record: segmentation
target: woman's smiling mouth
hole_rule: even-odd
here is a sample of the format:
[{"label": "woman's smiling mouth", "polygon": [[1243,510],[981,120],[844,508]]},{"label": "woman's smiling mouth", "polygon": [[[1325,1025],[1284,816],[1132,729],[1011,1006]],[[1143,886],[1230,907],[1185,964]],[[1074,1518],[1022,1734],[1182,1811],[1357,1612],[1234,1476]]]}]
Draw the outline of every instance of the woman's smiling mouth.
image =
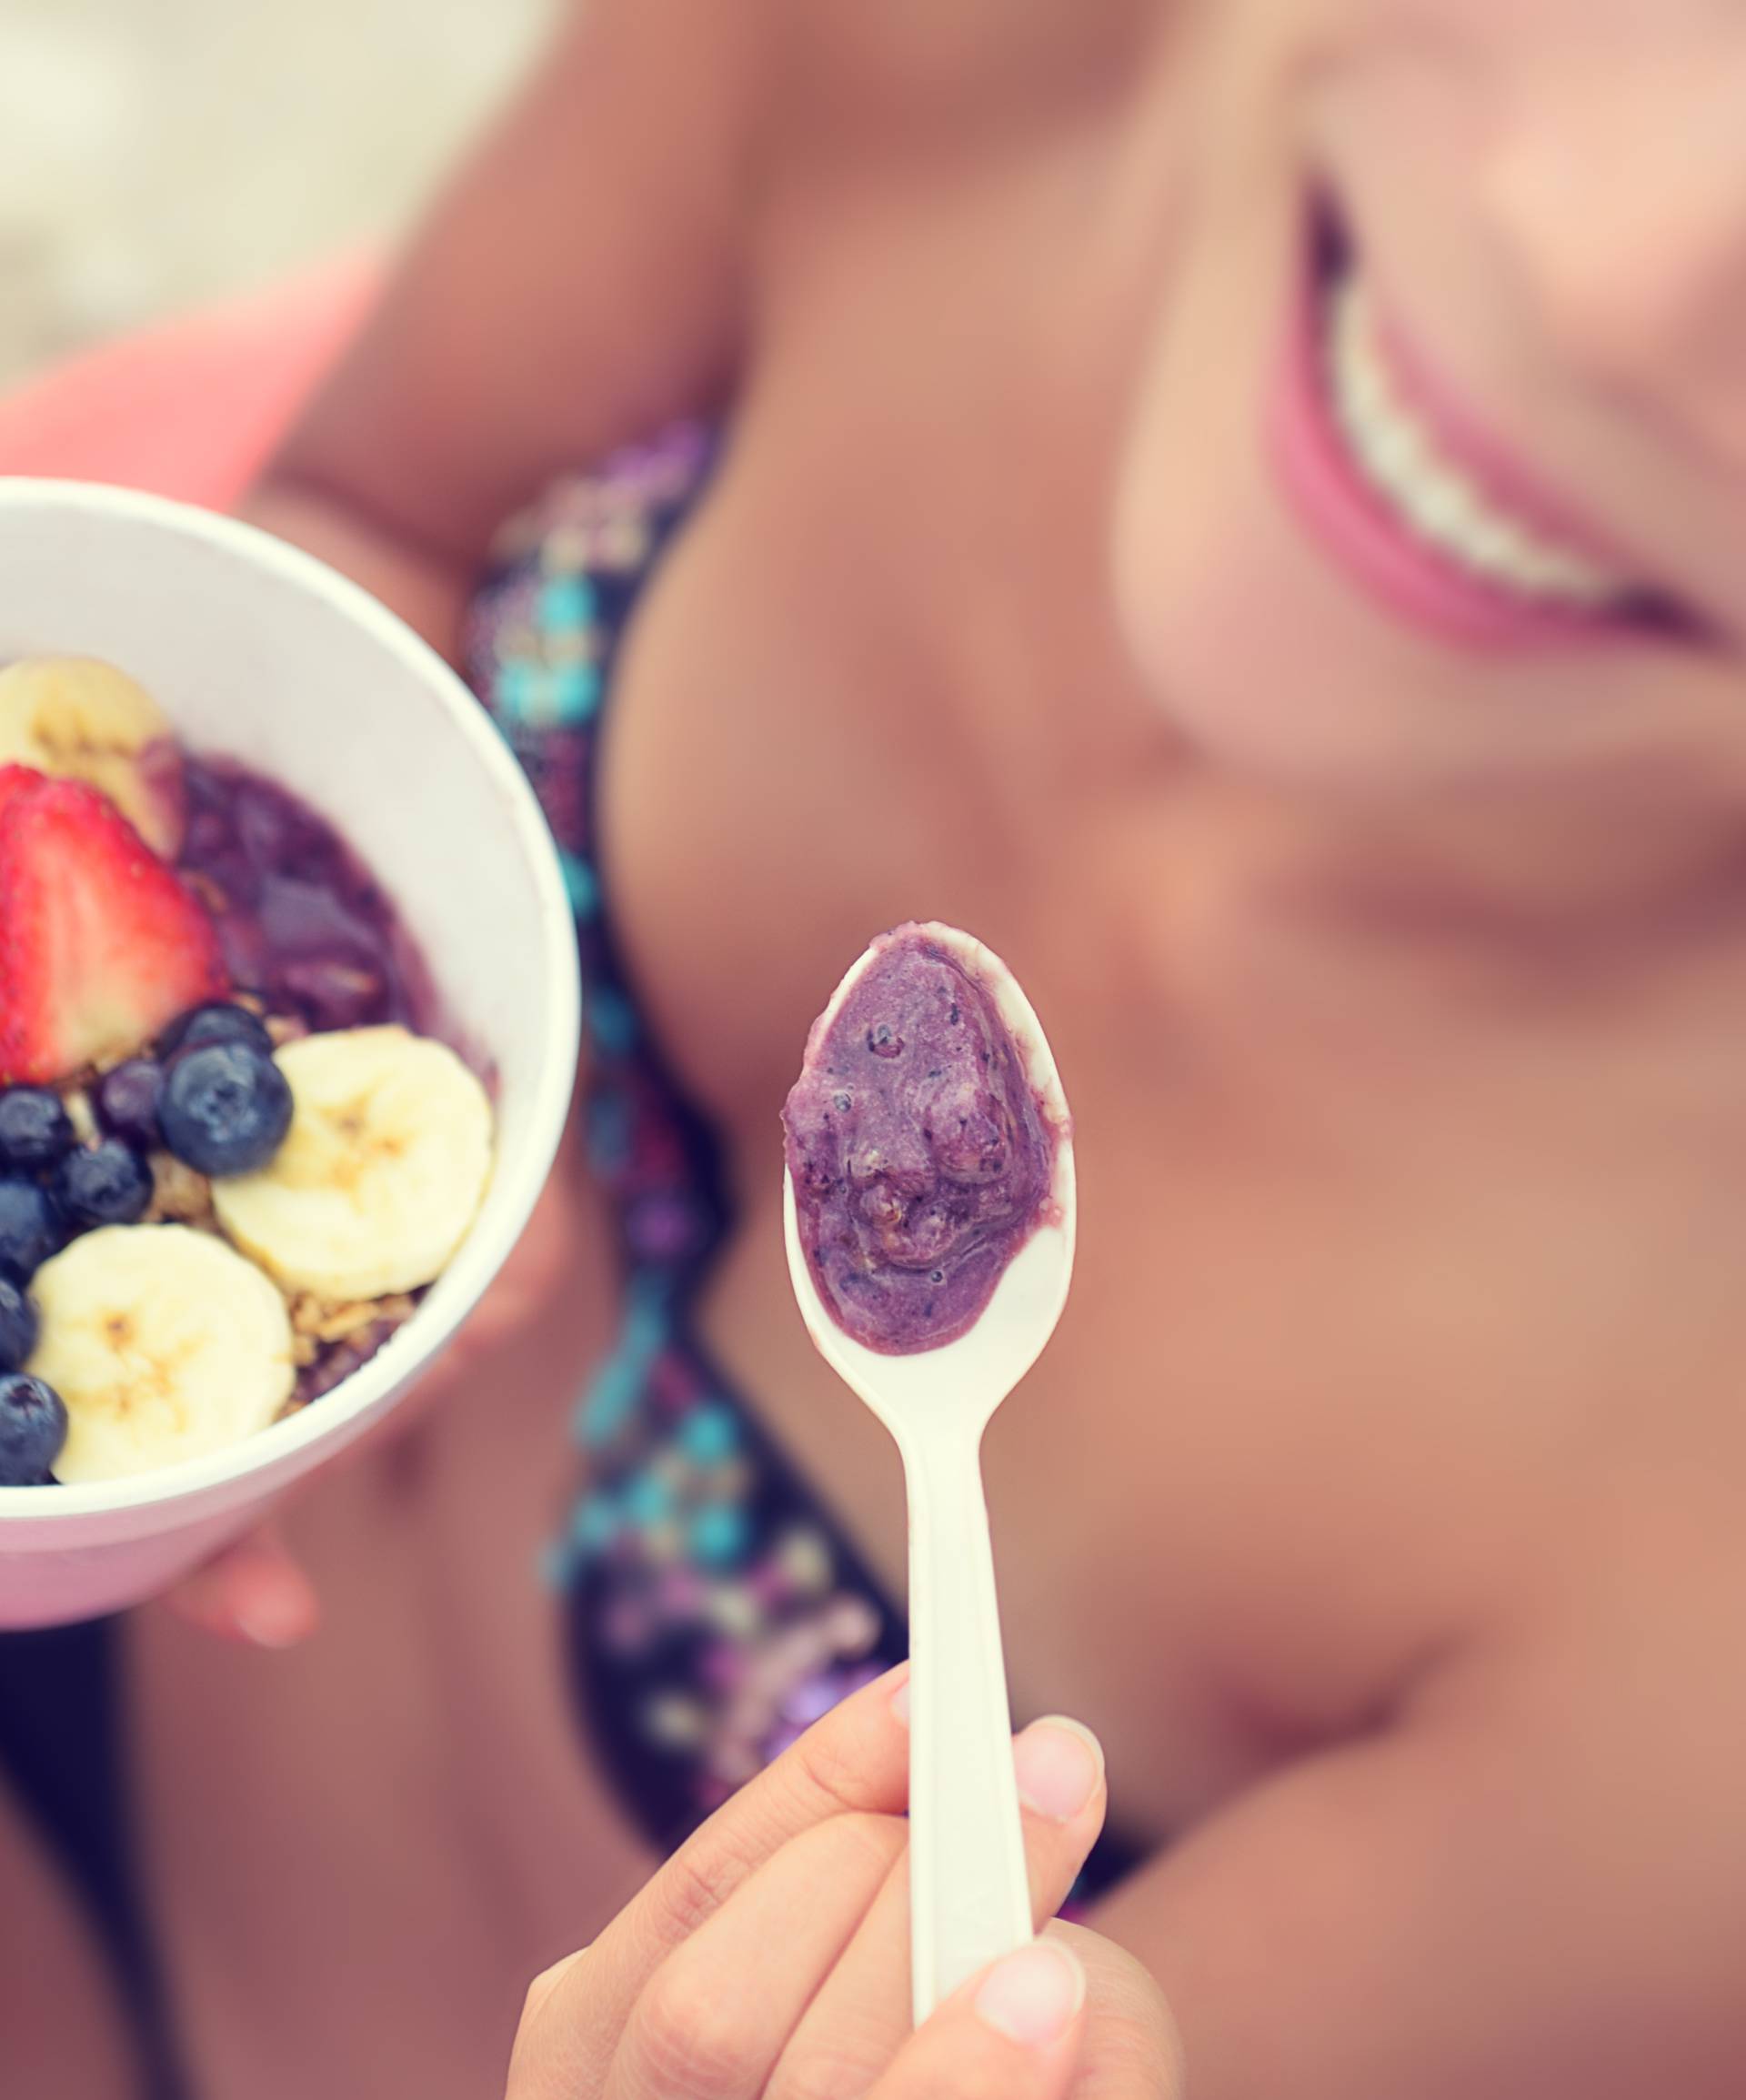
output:
[{"label": "woman's smiling mouth", "polygon": [[1490,647],[1592,646],[1691,635],[1693,622],[1635,577],[1602,538],[1545,491],[1450,388],[1388,316],[1336,220],[1325,213],[1313,229],[1298,310],[1273,406],[1273,434],[1285,483],[1319,543],[1337,555],[1390,609],[1450,639]]}]

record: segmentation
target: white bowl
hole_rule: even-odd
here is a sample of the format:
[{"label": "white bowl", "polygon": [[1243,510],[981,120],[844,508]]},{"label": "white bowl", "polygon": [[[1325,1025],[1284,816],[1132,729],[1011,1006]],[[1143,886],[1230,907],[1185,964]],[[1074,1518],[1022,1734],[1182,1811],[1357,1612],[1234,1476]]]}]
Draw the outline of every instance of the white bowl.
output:
[{"label": "white bowl", "polygon": [[547,1175],[565,1124],[578,1048],[579,999],[572,917],[549,831],[522,773],[475,698],[438,656],[366,593],[315,560],[256,529],[188,507],[98,486],[0,477],[0,661],[46,652],[93,655],[122,666],[158,698],[193,749],[235,757],[286,785],[329,819],[380,879],[427,960],[446,1016],[497,1079],[497,1151],[488,1196],[465,1243],[413,1315],[370,1361],[321,1400],[256,1437],[206,1458],[104,1484],[0,1489],[0,1627],[53,1624],[112,1611],[156,1593],[255,1522],[276,1493],[350,1443],[385,1414],[444,1347],[514,1247]]}]

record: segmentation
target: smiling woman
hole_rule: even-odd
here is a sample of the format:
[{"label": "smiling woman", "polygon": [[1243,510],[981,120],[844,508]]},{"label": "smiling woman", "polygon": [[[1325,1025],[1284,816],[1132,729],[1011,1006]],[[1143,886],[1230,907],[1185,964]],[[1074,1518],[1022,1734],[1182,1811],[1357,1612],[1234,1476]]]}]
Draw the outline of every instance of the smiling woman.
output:
[{"label": "smiling woman", "polygon": [[[254,516],[352,571],[469,669],[557,835],[588,995],[577,1131],[516,1275],[403,1426],[184,1593],[190,1615],[264,1648],[326,1626],[294,1656],[236,1655],[150,1612],[121,1632],[150,1922],[196,2090],[280,2100],[368,2089],[456,2100],[502,2088],[506,2037],[538,1971],[517,2073],[598,2100],[637,2088],[772,2093],[858,2100],[927,2068],[902,2032],[903,1804],[882,1783],[907,1723],[890,1685],[844,1705],[907,1648],[902,1486],[884,1436],[820,1362],[790,1300],[779,1120],[798,1045],[846,959],[909,920],[975,926],[1035,999],[1073,1107],[1079,1237],[1073,1302],[985,1442],[1040,1902],[1084,1864],[1074,1955],[999,1978],[1000,2017],[1089,2052],[1088,2090],[1170,2090],[1169,2001],[1199,2100],[1737,2100],[1746,2043],[1746,1675],[1731,1665],[1746,1605],[1746,15],[1716,0],[591,0],[422,226],[364,330],[249,500]],[[408,746],[359,767],[368,700],[344,723],[298,704],[367,800],[414,808]],[[934,1222],[868,1160],[862,1221],[909,1260]],[[476,840],[461,829],[443,861],[473,899]],[[485,899],[487,960],[515,929]]]}]

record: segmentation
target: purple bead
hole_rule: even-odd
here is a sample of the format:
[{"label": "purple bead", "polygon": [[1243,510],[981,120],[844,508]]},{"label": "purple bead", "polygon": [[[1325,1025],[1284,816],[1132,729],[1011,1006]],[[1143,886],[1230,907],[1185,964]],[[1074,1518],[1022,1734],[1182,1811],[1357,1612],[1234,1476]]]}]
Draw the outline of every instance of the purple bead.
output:
[{"label": "purple bead", "polygon": [[698,1672],[701,1682],[717,1693],[728,1693],[738,1690],[745,1681],[746,1666],[743,1655],[738,1649],[728,1643],[715,1643],[706,1650],[699,1660]]},{"label": "purple bead", "polygon": [[824,1675],[805,1679],[782,1700],[780,1711],[784,1718],[802,1732],[833,1710],[841,1699],[841,1688],[833,1676]]}]

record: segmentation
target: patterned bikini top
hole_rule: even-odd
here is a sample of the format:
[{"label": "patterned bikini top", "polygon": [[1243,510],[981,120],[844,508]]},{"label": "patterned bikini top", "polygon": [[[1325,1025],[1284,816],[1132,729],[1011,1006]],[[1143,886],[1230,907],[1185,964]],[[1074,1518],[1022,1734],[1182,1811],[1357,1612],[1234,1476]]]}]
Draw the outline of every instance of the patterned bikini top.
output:
[{"label": "patterned bikini top", "polygon": [[[623,1278],[622,1321],[614,1348],[586,1386],[574,1418],[586,1482],[545,1572],[570,1601],[571,1648],[581,1709],[608,1774],[648,1836],[667,1850],[839,1700],[904,1658],[905,1623],[827,1512],[702,1345],[693,1320],[697,1292],[735,1219],[719,1140],[678,1088],[647,1026],[616,942],[596,843],[599,740],[619,647],[644,585],[706,484],[714,447],[708,433],[687,425],[562,483],[506,531],[467,626],[466,659],[473,682],[528,775],[553,829],[576,913],[589,1044],[585,1126],[590,1169],[610,1201]],[[1087,1872],[1087,1892],[1111,1880],[1126,1861],[1106,1842]]]}]

